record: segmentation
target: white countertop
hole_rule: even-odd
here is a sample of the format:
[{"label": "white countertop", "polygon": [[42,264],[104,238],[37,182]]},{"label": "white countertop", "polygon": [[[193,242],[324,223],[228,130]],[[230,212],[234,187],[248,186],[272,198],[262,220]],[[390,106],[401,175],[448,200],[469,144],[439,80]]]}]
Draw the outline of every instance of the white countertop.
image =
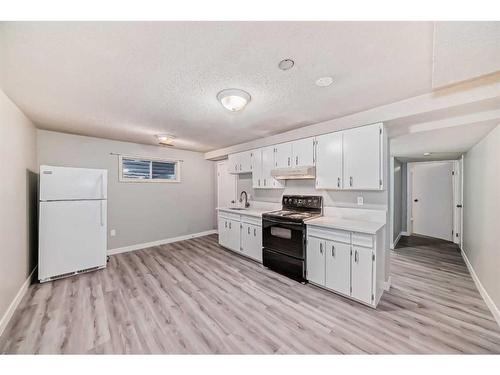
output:
[{"label": "white countertop", "polygon": [[336,229],[372,234],[376,234],[385,224],[385,223],[373,221],[354,219],[348,219],[339,217],[327,216],[323,216],[318,218],[305,221],[307,226],[315,226],[319,227]]},{"label": "white countertop", "polygon": [[257,217],[262,217],[262,214],[268,212],[275,211],[275,209],[251,208],[253,207],[246,208],[241,210],[230,209],[232,208],[226,207],[218,207],[217,210],[241,215]]}]

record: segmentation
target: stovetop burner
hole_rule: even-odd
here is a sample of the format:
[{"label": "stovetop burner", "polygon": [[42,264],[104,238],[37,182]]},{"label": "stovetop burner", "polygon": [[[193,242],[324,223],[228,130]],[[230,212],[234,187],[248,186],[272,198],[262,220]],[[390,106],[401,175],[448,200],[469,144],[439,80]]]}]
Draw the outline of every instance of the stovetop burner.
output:
[{"label": "stovetop burner", "polygon": [[282,210],[266,213],[262,216],[278,219],[298,221],[302,221],[321,216],[322,212],[322,196],[291,196],[285,195],[282,199]]},{"label": "stovetop burner", "polygon": [[279,210],[281,211],[277,211],[266,213],[265,216],[268,216],[278,218],[282,218],[298,220],[305,220],[316,217],[321,216],[321,213],[313,212],[292,211],[288,210]]}]

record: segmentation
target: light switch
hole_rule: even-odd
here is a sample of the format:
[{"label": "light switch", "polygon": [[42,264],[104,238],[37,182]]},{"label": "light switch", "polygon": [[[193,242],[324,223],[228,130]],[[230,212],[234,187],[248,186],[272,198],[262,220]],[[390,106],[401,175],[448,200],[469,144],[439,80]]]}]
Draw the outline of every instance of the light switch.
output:
[{"label": "light switch", "polygon": [[110,232],[110,236],[112,237],[116,236],[116,230],[115,229],[111,229]]},{"label": "light switch", "polygon": [[364,204],[364,200],[363,196],[358,196],[357,199],[357,203],[358,205],[362,205]]}]

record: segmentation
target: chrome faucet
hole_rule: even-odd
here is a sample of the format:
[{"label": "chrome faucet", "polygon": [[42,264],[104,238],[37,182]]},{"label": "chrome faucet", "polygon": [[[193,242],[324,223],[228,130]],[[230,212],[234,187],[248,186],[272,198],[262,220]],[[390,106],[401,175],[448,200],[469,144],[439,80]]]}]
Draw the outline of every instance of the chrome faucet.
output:
[{"label": "chrome faucet", "polygon": [[242,197],[244,193],[245,196],[245,208],[247,208],[251,205],[250,204],[248,201],[248,196],[246,191],[242,191],[240,195],[239,203],[240,202],[241,203],[243,202],[243,198]]}]

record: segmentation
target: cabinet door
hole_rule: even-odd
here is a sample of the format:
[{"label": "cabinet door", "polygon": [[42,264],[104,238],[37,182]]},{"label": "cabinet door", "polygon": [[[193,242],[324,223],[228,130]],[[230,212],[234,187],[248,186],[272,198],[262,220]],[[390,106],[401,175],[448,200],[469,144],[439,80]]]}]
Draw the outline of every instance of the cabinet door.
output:
[{"label": "cabinet door", "polygon": [[325,258],[326,267],[325,270],[325,286],[335,291],[346,295],[350,295],[350,287],[351,279],[350,281],[351,269],[351,245],[334,241],[326,241]]},{"label": "cabinet door", "polygon": [[228,236],[228,243],[227,247],[235,251],[240,251],[240,223],[239,221],[231,220],[227,220]]},{"label": "cabinet door", "polygon": [[279,144],[275,146],[275,163],[274,167],[277,168],[284,168],[291,167],[293,166],[292,159],[292,142],[288,142],[288,143]]},{"label": "cabinet door", "polygon": [[262,150],[260,149],[256,149],[251,152],[252,156],[251,158],[252,180],[252,185],[254,189],[262,188],[263,183],[262,180]]},{"label": "cabinet door", "polygon": [[239,155],[238,153],[236,154],[230,154],[228,157],[228,169],[229,173],[239,173]]},{"label": "cabinet door", "polygon": [[253,152],[251,151],[246,151],[241,153],[240,154],[240,164],[239,169],[240,167],[240,173],[247,173],[252,172],[252,156]]},{"label": "cabinet door", "polygon": [[292,143],[292,153],[293,157],[292,164],[294,166],[313,166],[315,162],[314,161],[314,138],[307,138],[305,139],[297,140]]},{"label": "cabinet door", "polygon": [[219,244],[224,247],[228,247],[229,242],[228,239],[228,220],[224,218],[220,217],[219,216],[218,223],[218,232]]},{"label": "cabinet door", "polygon": [[371,304],[372,302],[372,283],[373,261],[372,259],[373,253],[372,249],[355,246],[352,247],[351,268],[351,284],[352,288],[351,295],[354,298],[366,303]]},{"label": "cabinet door", "polygon": [[343,155],[343,132],[336,132],[316,137],[316,188],[321,189],[342,189],[343,185],[342,183]]},{"label": "cabinet door", "polygon": [[244,254],[262,263],[262,231],[261,227],[257,225],[247,224],[243,223],[242,234],[242,250]]},{"label": "cabinet door", "polygon": [[262,175],[260,188],[270,189],[279,188],[284,188],[284,183],[281,182],[275,179],[271,176],[271,170],[275,168],[275,158],[276,148],[273,146],[262,148]]},{"label": "cabinet door", "polygon": [[365,189],[369,190],[381,188],[381,130],[382,128],[380,124],[361,127],[344,131],[343,139],[344,157],[343,167],[344,173],[344,188],[360,190]]},{"label": "cabinet door", "polygon": [[325,241],[321,239],[314,237],[308,237],[307,246],[307,256],[306,260],[307,278],[310,281],[320,285],[325,285]]}]

